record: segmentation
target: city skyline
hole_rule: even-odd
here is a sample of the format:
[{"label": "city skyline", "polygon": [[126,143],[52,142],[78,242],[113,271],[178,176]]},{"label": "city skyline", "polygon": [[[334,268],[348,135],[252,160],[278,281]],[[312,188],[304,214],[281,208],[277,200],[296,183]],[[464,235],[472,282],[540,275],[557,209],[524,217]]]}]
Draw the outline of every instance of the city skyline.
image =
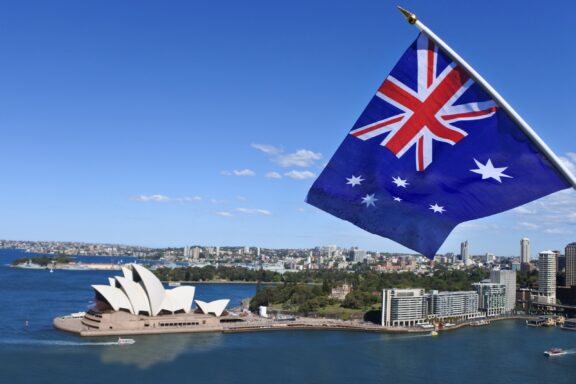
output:
[{"label": "city skyline", "polygon": [[[6,138],[0,161],[5,188],[0,192],[1,238],[127,244],[155,247],[184,246],[194,244],[247,244],[264,248],[305,248],[331,244],[384,252],[415,253],[393,242],[368,233],[305,204],[307,190],[401,54],[416,37],[417,29],[407,25],[392,3],[371,0],[359,6],[347,2],[215,4],[123,5],[105,1],[95,5],[55,3],[7,4],[1,17],[5,31],[0,41],[5,57],[3,64],[0,119]],[[406,0],[402,5],[419,16],[497,89],[574,173],[576,166],[575,133],[568,128],[576,123],[571,100],[576,80],[550,67],[550,63],[562,63],[561,68],[576,66],[576,54],[569,50],[576,27],[569,18],[575,4],[560,2],[512,1],[490,7],[448,1],[432,4]],[[461,242],[468,242],[470,255],[489,253],[505,256],[520,255],[520,238],[530,238],[531,259],[544,249],[562,249],[576,240],[576,192],[565,190],[502,214],[462,224],[449,237],[438,253],[458,253]],[[478,32],[488,22],[491,30]],[[460,17],[474,12],[474,18]],[[562,9],[561,15],[549,10]]]}]

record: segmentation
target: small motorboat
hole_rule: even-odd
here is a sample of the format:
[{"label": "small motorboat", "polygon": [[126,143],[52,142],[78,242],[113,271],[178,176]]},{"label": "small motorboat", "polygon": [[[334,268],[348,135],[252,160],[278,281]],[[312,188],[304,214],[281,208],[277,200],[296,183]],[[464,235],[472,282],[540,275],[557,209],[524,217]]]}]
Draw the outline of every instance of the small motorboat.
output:
[{"label": "small motorboat", "polygon": [[560,348],[552,348],[543,352],[548,357],[560,356],[568,354],[567,353],[567,352]]},{"label": "small motorboat", "polygon": [[438,336],[438,332],[436,331],[431,331],[429,335],[432,336]]},{"label": "small motorboat", "polygon": [[134,339],[122,338],[118,338],[118,345],[125,345],[134,344],[135,342],[135,340]]}]

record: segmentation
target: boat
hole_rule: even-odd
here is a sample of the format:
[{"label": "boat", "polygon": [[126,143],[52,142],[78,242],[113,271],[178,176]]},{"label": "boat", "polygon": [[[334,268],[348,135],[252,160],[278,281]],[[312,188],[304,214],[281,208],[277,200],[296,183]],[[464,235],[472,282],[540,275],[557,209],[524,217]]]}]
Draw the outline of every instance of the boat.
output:
[{"label": "boat", "polygon": [[560,348],[552,348],[543,352],[548,357],[560,356],[568,354],[567,353],[567,352]]},{"label": "boat", "polygon": [[123,338],[119,337],[118,340],[118,345],[125,345],[134,344],[135,342],[135,340],[133,339]]},{"label": "boat", "polygon": [[436,331],[431,331],[430,334],[430,336],[438,336],[438,332]]},{"label": "boat", "polygon": [[565,330],[576,331],[576,319],[567,319],[563,324],[561,327],[561,329]]},{"label": "boat", "polygon": [[168,284],[169,287],[177,287],[181,286],[181,283],[179,282],[173,281],[169,281]]}]

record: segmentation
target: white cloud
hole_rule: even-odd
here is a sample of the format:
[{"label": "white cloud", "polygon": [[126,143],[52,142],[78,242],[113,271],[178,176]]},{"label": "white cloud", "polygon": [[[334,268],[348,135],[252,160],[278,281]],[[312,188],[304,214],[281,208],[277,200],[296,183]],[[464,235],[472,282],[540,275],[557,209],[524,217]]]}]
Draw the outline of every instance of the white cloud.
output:
[{"label": "white cloud", "polygon": [[195,202],[202,201],[202,197],[198,196],[191,196],[187,197],[184,197],[174,198],[174,201],[186,203],[189,202]]},{"label": "white cloud", "polygon": [[285,155],[281,155],[275,160],[280,166],[285,167],[297,166],[300,167],[309,167],[322,158],[322,154],[318,153],[305,149],[301,149],[293,153]]},{"label": "white cloud", "polygon": [[568,171],[572,173],[572,175],[576,176],[576,153],[572,152],[568,152],[565,157],[560,155],[559,159],[562,164],[568,169]]},{"label": "white cloud", "polygon": [[142,195],[132,196],[131,195],[130,200],[142,202],[167,202],[171,199],[167,196],[159,194],[155,194],[153,195]]},{"label": "white cloud", "polygon": [[544,230],[545,233],[553,235],[569,235],[573,233],[565,228],[550,228]]},{"label": "white cloud", "polygon": [[251,144],[252,147],[268,155],[272,160],[281,166],[286,168],[289,167],[309,167],[322,158],[322,154],[305,149],[300,149],[295,152],[287,154],[284,154],[282,149],[266,144]]},{"label": "white cloud", "polygon": [[174,197],[170,197],[165,195],[157,194],[152,195],[141,195],[131,196],[130,200],[142,202],[161,202],[166,203],[170,202],[181,203],[189,203],[203,201],[202,197],[198,196]]},{"label": "white cloud", "polygon": [[217,215],[224,217],[231,217],[233,216],[232,213],[225,211],[219,211],[221,212],[216,212],[216,216]]},{"label": "white cloud", "polygon": [[263,209],[251,208],[236,208],[236,211],[240,213],[248,214],[253,215],[263,215],[267,216],[272,214],[272,212],[268,210]]},{"label": "white cloud", "polygon": [[282,178],[282,175],[280,173],[272,171],[273,172],[269,172],[264,176],[267,178],[278,179]]},{"label": "white cloud", "polygon": [[316,176],[313,172],[307,171],[297,171],[293,170],[284,174],[284,176],[289,177],[293,179],[299,180],[303,180],[313,178]]},{"label": "white cloud", "polygon": [[282,150],[278,148],[271,145],[263,144],[251,144],[252,147],[266,154],[271,155],[275,155],[279,154],[283,151]]},{"label": "white cloud", "polygon": [[256,174],[253,170],[249,169],[241,169],[243,170],[223,171],[221,173],[222,175],[229,176],[255,176]]},{"label": "white cloud", "polygon": [[535,211],[526,207],[527,206],[520,206],[515,208],[511,211],[517,214],[524,215],[530,215],[535,213]]},{"label": "white cloud", "polygon": [[522,222],[518,223],[518,229],[534,230],[538,229],[541,227],[537,224],[536,224],[528,222]]}]

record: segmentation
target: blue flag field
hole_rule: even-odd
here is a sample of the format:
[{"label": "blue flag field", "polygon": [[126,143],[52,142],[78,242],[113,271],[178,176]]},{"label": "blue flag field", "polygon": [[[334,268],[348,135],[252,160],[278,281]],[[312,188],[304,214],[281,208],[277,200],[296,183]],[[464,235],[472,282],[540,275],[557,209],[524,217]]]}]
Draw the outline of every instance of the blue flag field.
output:
[{"label": "blue flag field", "polygon": [[422,32],[403,55],[382,84],[308,193],[307,202],[335,216],[348,221],[365,230],[391,239],[432,259],[454,227],[460,223],[502,212],[571,186],[568,181],[499,105],[469,75]]}]

